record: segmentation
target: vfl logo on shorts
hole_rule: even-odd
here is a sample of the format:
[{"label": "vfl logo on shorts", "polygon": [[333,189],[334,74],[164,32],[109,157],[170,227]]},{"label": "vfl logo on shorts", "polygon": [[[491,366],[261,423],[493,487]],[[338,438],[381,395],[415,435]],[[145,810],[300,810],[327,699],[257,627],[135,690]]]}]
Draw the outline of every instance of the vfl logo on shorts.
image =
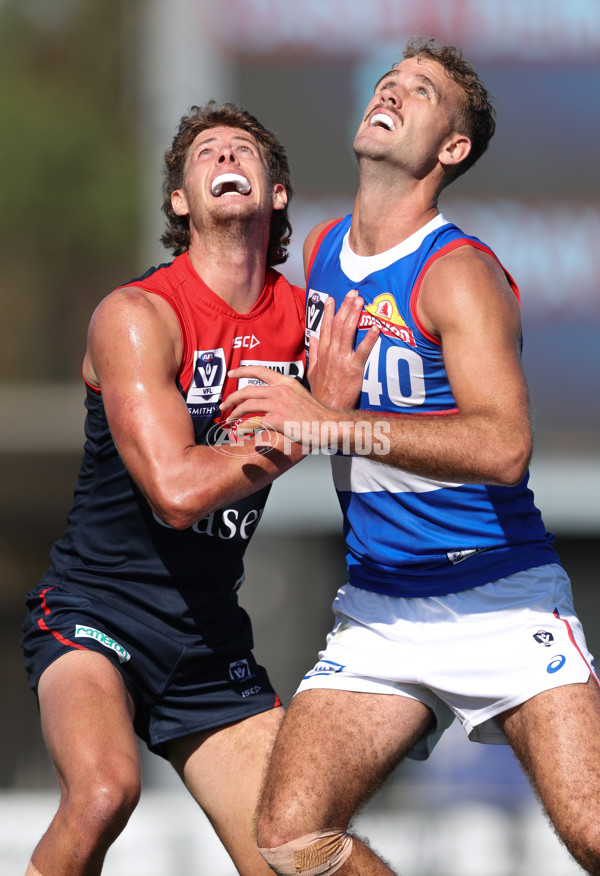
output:
[{"label": "vfl logo on shorts", "polygon": [[339,664],[332,661],[324,660],[317,663],[312,670],[309,671],[304,677],[305,679],[320,675],[329,675],[341,672],[345,669],[345,665]]},{"label": "vfl logo on shorts", "polygon": [[230,678],[234,681],[244,681],[254,677],[249,665],[248,660],[244,658],[244,659],[230,663],[229,670]]},{"label": "vfl logo on shorts", "polygon": [[533,636],[534,640],[540,644],[544,645],[546,647],[550,647],[553,641],[554,641],[554,637],[552,633],[547,631],[542,630],[538,630]]},{"label": "vfl logo on shorts", "polygon": [[128,662],[131,657],[130,653],[121,645],[109,636],[96,629],[78,624],[75,625],[75,638],[91,638],[98,642],[105,647],[112,650],[116,653],[120,663]]}]

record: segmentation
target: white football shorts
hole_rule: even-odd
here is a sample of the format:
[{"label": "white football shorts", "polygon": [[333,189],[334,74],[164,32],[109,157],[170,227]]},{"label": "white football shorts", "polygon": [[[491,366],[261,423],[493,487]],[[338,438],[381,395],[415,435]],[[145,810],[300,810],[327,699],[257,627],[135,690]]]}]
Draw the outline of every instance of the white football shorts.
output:
[{"label": "white football shorts", "polygon": [[296,693],[309,689],[324,688],[382,694],[394,694],[418,700],[431,708],[436,718],[428,732],[407,755],[416,760],[425,760],[456,716],[471,741],[506,745],[506,739],[494,717],[543,691],[570,683],[585,683],[595,671],[581,625],[575,613],[569,577],[559,564],[551,564],[526,570],[476,588],[439,597],[397,598],[366,591],[348,584],[340,589],[333,603],[335,623],[317,663],[302,680]]}]

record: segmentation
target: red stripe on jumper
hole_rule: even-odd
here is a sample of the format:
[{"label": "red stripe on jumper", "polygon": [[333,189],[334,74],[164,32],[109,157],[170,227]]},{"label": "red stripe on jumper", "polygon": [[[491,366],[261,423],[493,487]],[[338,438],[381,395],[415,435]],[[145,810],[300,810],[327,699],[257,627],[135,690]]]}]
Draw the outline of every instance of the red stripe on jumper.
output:
[{"label": "red stripe on jumper", "polygon": [[572,629],[568,621],[560,616],[558,609],[556,607],[553,613],[556,619],[562,621],[566,628],[570,640],[573,645],[590,671],[590,673],[598,684],[600,685],[600,683],[593,669],[587,661],[575,639]]},{"label": "red stripe on jumper", "polygon": [[308,283],[316,256],[324,238],[333,227],[341,222],[343,217],[331,221],[325,226],[319,234],[310,254],[309,259],[305,273],[305,277],[307,282],[307,292],[310,284]]}]

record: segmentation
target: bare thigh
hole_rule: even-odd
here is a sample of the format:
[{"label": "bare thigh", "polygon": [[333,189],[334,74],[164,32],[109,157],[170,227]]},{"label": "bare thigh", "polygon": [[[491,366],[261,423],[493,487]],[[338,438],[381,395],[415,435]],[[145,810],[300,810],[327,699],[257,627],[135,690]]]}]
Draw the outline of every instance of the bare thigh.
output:
[{"label": "bare thigh", "polygon": [[95,652],[78,650],[63,654],[42,673],[38,688],[42,727],[47,746],[56,768],[61,790],[61,800],[52,822],[34,850],[29,872],[74,876],[100,874],[106,852],[125,825],[139,798],[141,783],[139,756],[132,723],[133,707],[120,673],[107,657]]},{"label": "bare thigh", "polygon": [[117,783],[120,778],[134,785],[138,783],[140,773],[138,748],[133,728],[133,707],[120,673],[105,656],[91,651],[74,651],[62,656],[48,667],[41,677],[38,688],[42,728],[45,740],[61,781],[71,791],[80,787],[82,794],[94,785],[95,776],[113,774]]},{"label": "bare thigh", "polygon": [[283,708],[278,707],[224,727],[176,740],[169,746],[169,758],[191,793],[205,812],[235,864],[239,873],[253,876],[273,874],[259,855],[254,837],[255,812],[260,789],[273,743],[283,715]]},{"label": "bare thigh", "polygon": [[346,828],[355,812],[367,801],[431,723],[433,713],[422,703],[400,696],[317,689],[312,689],[296,694],[289,708],[276,741],[261,802],[258,832],[259,846],[271,847],[321,829]]},{"label": "bare thigh", "polygon": [[593,873],[600,872],[597,862],[600,858],[600,688],[591,675],[587,684],[571,684],[541,693],[520,706],[507,712],[498,719],[512,747],[521,762],[559,834],[574,856]]}]

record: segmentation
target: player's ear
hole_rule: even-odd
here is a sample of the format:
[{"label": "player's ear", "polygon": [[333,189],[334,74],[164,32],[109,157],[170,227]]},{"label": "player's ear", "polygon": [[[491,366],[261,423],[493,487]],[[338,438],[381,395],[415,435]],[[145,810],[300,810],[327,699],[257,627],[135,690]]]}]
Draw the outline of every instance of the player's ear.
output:
[{"label": "player's ear", "polygon": [[446,143],[442,149],[438,157],[441,164],[447,166],[457,165],[467,157],[471,150],[471,142],[470,138],[463,134],[454,133],[450,139]]},{"label": "player's ear", "polygon": [[178,189],[171,193],[171,201],[172,207],[176,215],[184,216],[189,214],[189,209],[185,195],[182,189]]},{"label": "player's ear", "polygon": [[287,204],[288,198],[286,190],[282,183],[278,183],[273,186],[272,194],[273,204],[273,210],[283,210]]}]

